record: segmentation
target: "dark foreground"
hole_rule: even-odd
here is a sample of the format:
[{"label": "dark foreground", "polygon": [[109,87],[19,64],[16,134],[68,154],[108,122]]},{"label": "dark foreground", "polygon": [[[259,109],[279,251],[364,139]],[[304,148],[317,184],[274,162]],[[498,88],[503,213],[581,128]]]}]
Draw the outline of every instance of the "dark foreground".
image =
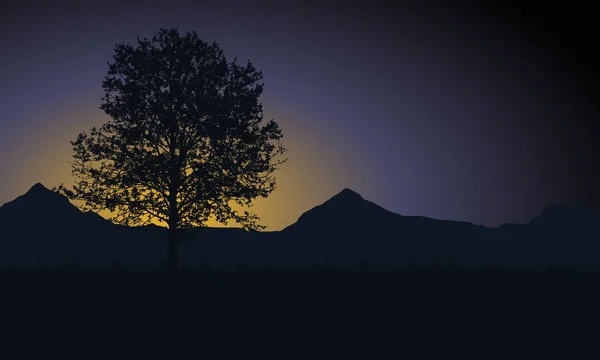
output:
[{"label": "dark foreground", "polygon": [[252,349],[275,352],[281,358],[298,356],[316,358],[356,355],[360,358],[454,356],[533,358],[550,355],[567,358],[596,358],[599,349],[600,269],[577,269],[567,266],[548,268],[542,271],[530,269],[504,269],[489,267],[466,269],[455,266],[433,266],[428,268],[374,269],[365,265],[349,273],[328,267],[315,267],[306,271],[252,269],[241,266],[228,272],[213,272],[207,269],[183,269],[176,279],[160,271],[136,271],[119,267],[91,270],[69,267],[33,269],[1,269],[0,274],[3,328],[8,331],[3,344],[14,344],[12,338],[37,345],[21,347],[21,352],[51,351],[41,343],[47,342],[61,353],[82,346],[94,354],[123,346],[135,348],[134,358],[166,348],[170,357],[180,357],[172,352],[181,351],[193,358],[218,344],[221,356],[232,352],[248,355]]}]

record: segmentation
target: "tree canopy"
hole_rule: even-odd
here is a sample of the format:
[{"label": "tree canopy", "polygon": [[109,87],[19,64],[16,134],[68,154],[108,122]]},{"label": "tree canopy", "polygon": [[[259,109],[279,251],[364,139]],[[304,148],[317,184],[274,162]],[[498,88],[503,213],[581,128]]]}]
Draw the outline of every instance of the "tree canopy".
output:
[{"label": "tree canopy", "polygon": [[83,132],[72,142],[74,153],[72,173],[76,180],[71,190],[62,185],[57,189],[72,200],[82,200],[81,209],[96,211],[107,209],[115,215],[110,220],[123,225],[141,225],[154,220],[165,222],[171,230],[203,225],[213,215],[221,224],[233,219],[248,230],[264,229],[255,213],[235,210],[232,203],[248,208],[256,197],[267,197],[276,187],[274,172],[286,159],[276,159],[287,150],[281,145],[282,131],[274,120],[264,122],[262,105],[259,99],[263,91],[262,72],[256,70],[250,61],[240,65],[236,58],[229,62],[216,41],[211,44],[200,40],[196,32],[188,32],[183,36],[175,29],[162,29],[150,39],[137,39],[137,45],[116,44],[113,62],[108,62],[108,74],[102,82],[104,93],[100,107],[111,119],[99,128],[92,128],[89,133]]}]

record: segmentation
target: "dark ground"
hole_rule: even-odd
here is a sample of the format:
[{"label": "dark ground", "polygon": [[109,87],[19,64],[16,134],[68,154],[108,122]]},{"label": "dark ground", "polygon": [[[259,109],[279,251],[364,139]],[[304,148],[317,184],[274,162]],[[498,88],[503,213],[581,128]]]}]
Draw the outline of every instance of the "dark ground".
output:
[{"label": "dark ground", "polygon": [[7,335],[3,336],[5,345],[15,345],[19,339],[30,345],[20,347],[19,353],[37,352],[66,354],[81,346],[85,352],[78,355],[106,352],[114,357],[116,349],[132,348],[132,357],[159,354],[159,349],[167,349],[169,357],[178,357],[173,351],[197,358],[217,344],[221,357],[233,352],[247,356],[255,351],[272,352],[278,357],[341,357],[347,354],[370,358],[393,357],[422,358],[460,356],[516,358],[536,358],[554,355],[560,358],[596,358],[599,343],[600,270],[565,267],[549,268],[543,271],[519,269],[436,267],[378,271],[365,266],[353,273],[343,273],[333,268],[316,267],[309,271],[249,269],[241,266],[229,273],[217,273],[206,270],[183,271],[176,280],[158,272],[133,274],[128,269],[114,268],[86,272],[81,269],[1,269],[0,276],[2,291],[2,322]]}]

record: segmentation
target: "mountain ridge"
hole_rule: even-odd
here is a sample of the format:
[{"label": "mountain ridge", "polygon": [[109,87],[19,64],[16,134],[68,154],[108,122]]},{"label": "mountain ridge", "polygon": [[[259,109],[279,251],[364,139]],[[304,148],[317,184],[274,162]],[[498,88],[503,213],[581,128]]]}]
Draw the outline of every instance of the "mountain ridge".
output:
[{"label": "mountain ridge", "polygon": [[96,213],[90,211],[84,212],[70,202],[68,198],[58,193],[47,188],[42,184],[38,182],[31,187],[26,193],[0,206],[0,221],[7,216],[13,221],[20,223],[24,217],[37,216],[39,221],[44,222],[48,222],[57,221],[64,214],[71,214],[86,222],[102,223],[105,225],[114,225],[113,223]]},{"label": "mountain ridge", "polygon": [[[186,230],[181,245],[181,259],[184,264],[198,263],[229,264],[242,260],[252,264],[304,263],[326,259],[347,264],[365,259],[375,263],[386,264],[417,259],[423,261],[453,259],[466,264],[491,259],[500,263],[512,263],[533,258],[543,262],[568,257],[580,261],[600,263],[600,215],[587,208],[574,205],[554,205],[528,223],[518,224],[506,224],[493,228],[466,222],[436,219],[420,216],[405,216],[390,211],[368,200],[349,188],[345,188],[326,201],[306,211],[293,224],[279,231],[263,232],[249,232],[234,228],[201,227]],[[94,213],[84,213],[63,196],[36,183],[28,192],[0,207],[0,263],[31,262],[35,259],[79,259],[88,263],[103,263],[117,261],[131,264],[150,263],[157,264],[164,260],[166,233],[165,228],[157,226],[131,227],[116,225]]]},{"label": "mountain ridge", "polygon": [[[542,213],[531,218],[529,222],[525,223],[506,223],[496,226],[489,226],[481,225],[466,221],[434,218],[418,215],[403,215],[384,208],[376,203],[366,199],[361,195],[355,191],[349,188],[345,188],[322,203],[302,213],[296,221],[281,230],[267,231],[272,232],[284,231],[305,218],[309,213],[320,210],[329,206],[341,208],[345,206],[350,208],[365,207],[370,207],[390,216],[438,221],[462,223],[493,229],[507,226],[531,223],[535,223],[543,219],[548,219],[559,220],[562,218],[572,218],[576,215],[581,215],[585,217],[600,217],[600,213],[588,206],[582,203],[554,203],[545,208]],[[84,214],[88,214],[106,221],[110,221],[91,211],[84,212],[70,202],[68,198],[46,187],[42,183],[37,182],[24,194],[17,197],[10,201],[0,205],[0,209],[16,202],[35,198],[35,202],[52,200],[64,206],[68,204],[68,207],[75,209]],[[226,229],[219,227],[215,227],[215,229]]]}]

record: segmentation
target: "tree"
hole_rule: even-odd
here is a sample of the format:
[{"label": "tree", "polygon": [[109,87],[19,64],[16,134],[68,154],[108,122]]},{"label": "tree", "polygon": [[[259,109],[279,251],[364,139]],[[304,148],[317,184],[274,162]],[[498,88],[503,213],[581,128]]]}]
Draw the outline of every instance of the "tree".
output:
[{"label": "tree", "polygon": [[263,229],[256,214],[235,210],[231,203],[250,208],[255,198],[268,196],[275,188],[274,172],[286,159],[274,160],[287,150],[281,145],[282,131],[274,120],[263,123],[262,103],[258,100],[263,91],[262,72],[256,70],[249,60],[245,65],[238,64],[236,57],[229,63],[217,42],[209,44],[199,39],[196,32],[188,32],[182,37],[176,29],[162,29],[149,40],[137,38],[136,46],[124,43],[116,45],[112,63],[108,62],[108,74],[102,82],[104,93],[100,107],[111,119],[100,128],[92,128],[89,134],[83,132],[73,141],[74,161],[70,163],[76,180],[71,190],[62,184],[56,189],[70,199],[82,201],[81,210],[96,211],[107,209],[114,215],[110,220],[123,225],[142,225],[156,219],[168,225],[167,265],[171,272],[177,271],[177,241],[181,230],[202,225],[212,216],[225,225],[231,218],[248,230]]}]

